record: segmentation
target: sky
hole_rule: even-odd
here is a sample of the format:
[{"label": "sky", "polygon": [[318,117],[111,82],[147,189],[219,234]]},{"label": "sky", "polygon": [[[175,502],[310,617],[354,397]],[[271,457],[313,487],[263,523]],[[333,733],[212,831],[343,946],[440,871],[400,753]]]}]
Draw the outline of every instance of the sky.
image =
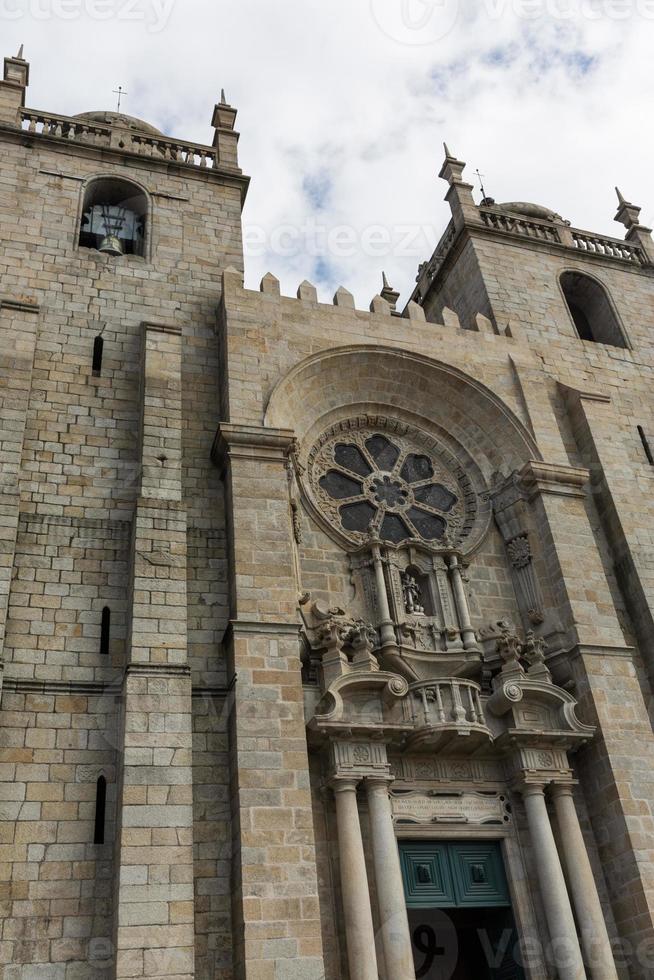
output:
[{"label": "sky", "polygon": [[404,300],[410,297],[419,263],[429,258],[449,219],[445,184],[438,179],[445,142],[467,165],[466,174],[480,200],[478,169],[488,194],[499,202],[522,200],[547,205],[581,228],[620,237],[625,230],[613,221],[617,206],[614,185],[643,209],[642,222],[654,223],[654,130],[652,126],[654,0],[163,0],[0,0],[1,54],[14,55],[22,43],[32,69],[27,106],[64,115],[116,107],[116,86],[127,90],[122,109],[179,138],[210,143],[212,109],[224,86],[228,101],[239,110],[240,164],[253,179],[245,209],[246,285],[254,289],[268,270],[281,280],[283,294],[294,295],[301,280],[311,280],[326,303],[341,284],[354,293],[358,308],[365,308],[380,289],[382,269]]}]

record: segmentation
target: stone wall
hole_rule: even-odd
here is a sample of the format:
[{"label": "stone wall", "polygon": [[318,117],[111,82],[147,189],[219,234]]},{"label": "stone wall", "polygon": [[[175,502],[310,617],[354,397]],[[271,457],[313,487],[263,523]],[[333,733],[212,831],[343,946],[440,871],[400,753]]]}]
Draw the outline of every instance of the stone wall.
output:
[{"label": "stone wall", "polygon": [[[229,780],[223,718],[222,737],[209,727],[205,708],[223,702],[227,668],[220,644],[227,622],[223,490],[209,454],[218,418],[216,317],[221,295],[221,269],[242,264],[240,216],[245,181],[238,172],[218,174],[50,138],[30,138],[3,124],[0,182],[0,327],[4,376],[10,384],[3,405],[3,563],[2,613],[5,691],[0,716],[3,743],[2,878],[14,882],[4,904],[0,960],[10,976],[94,977],[115,974],[114,918],[120,903],[114,887],[122,859],[114,865],[123,754],[122,677],[129,658],[135,606],[130,580],[136,508],[144,477],[140,423],[144,321],[175,325],[178,338],[176,446],[165,445],[154,421],[154,455],[174,455],[189,534],[188,561],[180,568],[184,588],[176,618],[200,696],[195,714],[198,761],[195,800],[191,814],[191,685],[180,710],[186,720],[174,729],[171,703],[161,690],[163,714],[143,730],[141,706],[136,708],[134,731],[149,731],[163,752],[162,733],[188,738],[185,785],[163,790],[153,786],[142,750],[129,805],[186,807],[188,862],[183,899],[175,897],[162,926],[169,930],[167,946],[182,922],[188,933],[182,945],[193,952],[193,920],[198,934],[198,975],[212,976],[216,963],[229,970],[228,854],[214,839],[227,818],[207,803],[208,794],[226,797]],[[147,257],[127,256],[116,259],[76,245],[85,182],[96,176],[126,178],[144,188],[151,206]],[[145,871],[133,874],[129,887],[142,894],[124,921],[127,929],[143,925],[149,941],[158,925],[156,902],[145,910],[147,876],[160,898],[171,883],[144,859]],[[108,781],[106,844],[93,844],[96,781],[101,772]],[[131,953],[128,970],[167,976],[176,953],[172,952],[165,966]],[[108,657],[99,650],[103,608],[112,610]],[[166,482],[163,463],[148,460],[155,498]],[[100,333],[105,343],[100,376],[92,373],[93,343]],[[165,551],[174,542],[175,528],[154,534]],[[139,848],[146,843],[141,821],[133,834]],[[193,900],[193,863],[197,863],[197,915]],[[166,830],[153,830],[163,848]],[[144,691],[134,692],[140,706]]]}]

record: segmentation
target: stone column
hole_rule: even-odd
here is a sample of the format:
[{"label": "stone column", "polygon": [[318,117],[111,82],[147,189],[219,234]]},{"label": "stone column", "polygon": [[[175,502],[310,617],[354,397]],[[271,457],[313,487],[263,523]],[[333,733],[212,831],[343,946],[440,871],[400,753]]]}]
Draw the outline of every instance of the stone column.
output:
[{"label": "stone column", "polygon": [[[336,804],[336,808],[341,884],[344,911],[350,980],[379,980],[375,949],[375,938],[363,845],[357,802],[357,779],[335,779],[332,783]],[[408,975],[402,974],[397,976],[398,980]]]},{"label": "stone column", "polygon": [[557,969],[560,980],[587,980],[578,940],[574,919],[545,802],[544,784],[528,784],[521,788],[527,814],[530,835],[552,947],[548,959]]},{"label": "stone column", "polygon": [[464,649],[477,649],[476,635],[471,622],[468,604],[468,600],[464,586],[462,572],[457,555],[450,555],[448,559],[451,582],[460,625]]},{"label": "stone column", "polygon": [[369,810],[374,866],[385,966],[384,980],[415,980],[415,973],[410,934],[398,848],[393,826],[391,805],[388,789],[388,781],[383,779],[366,779],[366,788]]},{"label": "stone column", "polygon": [[397,641],[393,624],[391,617],[380,545],[376,543],[372,549],[372,555],[377,597],[377,606],[380,619],[380,630],[382,647],[395,646]]},{"label": "stone column", "polygon": [[582,943],[586,960],[590,967],[592,980],[617,980],[617,974],[608,933],[593,874],[575,806],[571,785],[554,784],[551,791],[555,806],[565,864],[576,913],[581,930]]}]

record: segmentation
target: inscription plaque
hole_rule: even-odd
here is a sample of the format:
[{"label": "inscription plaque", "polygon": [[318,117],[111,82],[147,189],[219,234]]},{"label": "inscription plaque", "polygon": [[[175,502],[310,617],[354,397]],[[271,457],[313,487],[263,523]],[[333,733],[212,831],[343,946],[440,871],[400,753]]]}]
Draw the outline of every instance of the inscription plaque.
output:
[{"label": "inscription plaque", "polygon": [[391,793],[394,820],[423,824],[439,823],[443,822],[481,824],[489,823],[500,824],[510,823],[510,818],[506,798],[499,794],[460,793],[454,794],[426,793],[417,791],[403,794]]}]

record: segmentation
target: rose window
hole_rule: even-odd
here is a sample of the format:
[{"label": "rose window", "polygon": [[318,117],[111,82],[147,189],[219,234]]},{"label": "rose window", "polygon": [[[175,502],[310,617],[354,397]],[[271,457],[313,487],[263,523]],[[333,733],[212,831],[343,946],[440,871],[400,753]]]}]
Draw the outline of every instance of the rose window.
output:
[{"label": "rose window", "polygon": [[[323,511],[348,538],[360,541],[371,529],[388,543],[399,544],[405,541],[419,539],[438,545],[447,533],[456,539],[463,525],[466,489],[443,461],[444,451],[423,435],[413,439],[406,428],[402,433],[357,430],[340,434],[328,440],[314,454],[315,488]],[[428,443],[424,451],[418,442]]]}]

